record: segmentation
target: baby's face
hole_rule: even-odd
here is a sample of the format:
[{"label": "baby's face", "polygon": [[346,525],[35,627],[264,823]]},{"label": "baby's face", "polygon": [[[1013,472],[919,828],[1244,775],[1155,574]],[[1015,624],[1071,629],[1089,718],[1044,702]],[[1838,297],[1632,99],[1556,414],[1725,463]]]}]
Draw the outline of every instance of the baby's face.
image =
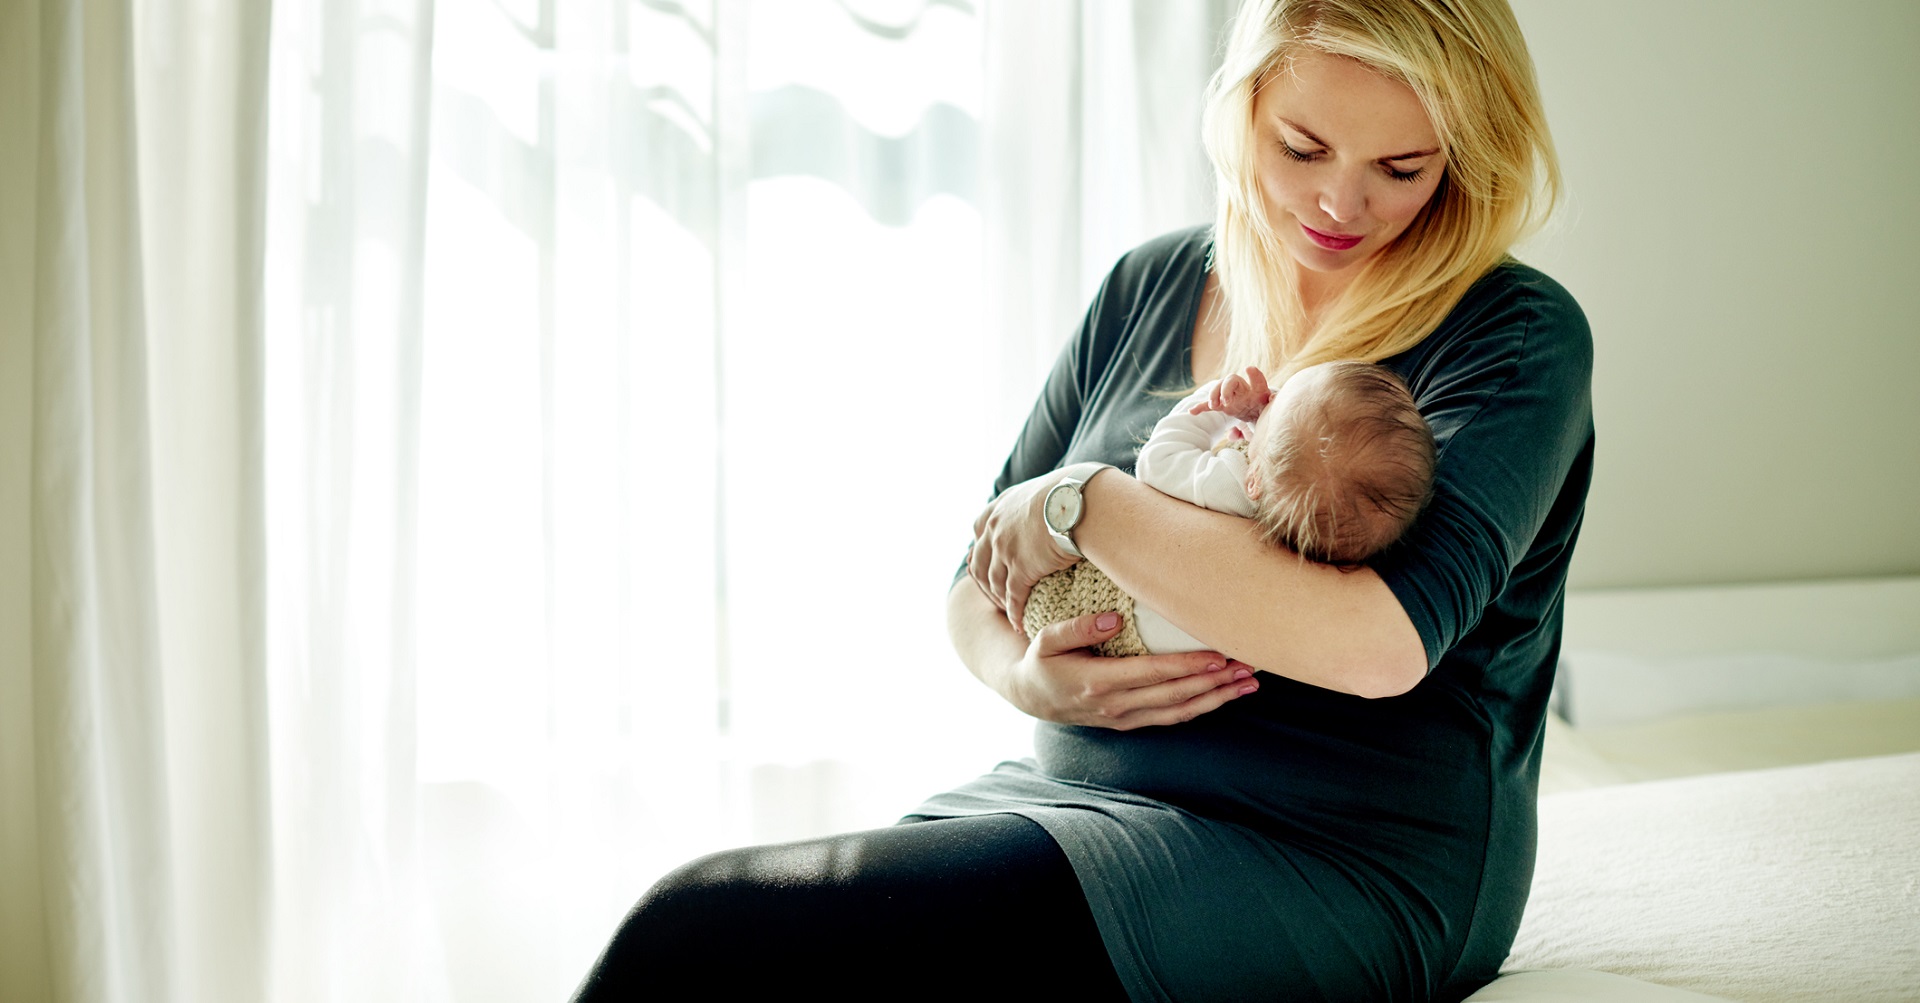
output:
[{"label": "baby's face", "polygon": [[1303,369],[1288,378],[1274,394],[1254,427],[1247,450],[1248,462],[1246,488],[1249,499],[1259,500],[1272,478],[1267,468],[1271,437],[1277,429],[1297,419],[1306,403],[1314,399],[1322,392],[1328,370],[1324,363]]}]

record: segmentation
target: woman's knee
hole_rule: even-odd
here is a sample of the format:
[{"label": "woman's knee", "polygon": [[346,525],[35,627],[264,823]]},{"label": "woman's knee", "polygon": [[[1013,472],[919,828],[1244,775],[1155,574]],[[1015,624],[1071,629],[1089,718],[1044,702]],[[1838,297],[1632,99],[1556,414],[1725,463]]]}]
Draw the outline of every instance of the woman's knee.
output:
[{"label": "woman's knee", "polygon": [[686,863],[659,879],[637,902],[624,925],[628,927],[660,925],[665,930],[690,933],[705,928],[726,929],[732,925],[732,914],[743,909],[753,911],[751,903],[757,896],[761,882],[755,876],[766,869],[753,861],[757,847],[716,852]]}]

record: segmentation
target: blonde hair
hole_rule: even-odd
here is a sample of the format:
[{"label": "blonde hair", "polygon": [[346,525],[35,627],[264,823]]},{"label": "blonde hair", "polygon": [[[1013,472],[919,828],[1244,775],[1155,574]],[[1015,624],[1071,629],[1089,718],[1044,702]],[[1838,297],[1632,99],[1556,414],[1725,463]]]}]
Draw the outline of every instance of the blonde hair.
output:
[{"label": "blonde hair", "polygon": [[[1476,280],[1503,261],[1512,245],[1543,223],[1559,200],[1562,184],[1526,44],[1506,0],[1247,0],[1236,19],[1222,65],[1209,85],[1202,132],[1217,175],[1218,205],[1212,261],[1230,312],[1225,372],[1253,364],[1273,373],[1335,359],[1376,361],[1409,349],[1430,334]],[[1302,49],[1348,58],[1412,88],[1436,131],[1445,155],[1445,171],[1429,203],[1397,239],[1364,263],[1345,291],[1322,308],[1311,326],[1296,291],[1298,265],[1281,245],[1265,214],[1252,114],[1256,91]]]},{"label": "blonde hair", "polygon": [[1404,534],[1431,498],[1436,460],[1435,440],[1409,388],[1396,374],[1380,366],[1353,360],[1328,363],[1322,383],[1278,413],[1272,405],[1261,420],[1275,422],[1261,437],[1262,479],[1254,523],[1264,543],[1289,547],[1302,557],[1351,569],[1392,545]]}]

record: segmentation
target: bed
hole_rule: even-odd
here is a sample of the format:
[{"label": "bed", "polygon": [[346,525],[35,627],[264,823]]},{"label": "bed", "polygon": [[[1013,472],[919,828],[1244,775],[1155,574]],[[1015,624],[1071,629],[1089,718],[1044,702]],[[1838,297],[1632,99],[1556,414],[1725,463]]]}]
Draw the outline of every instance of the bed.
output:
[{"label": "bed", "polygon": [[1920,1000],[1920,577],[1712,588],[1578,592],[1569,597],[1565,646],[1542,767],[1539,847],[1532,896],[1502,977],[1469,999],[1488,1001],[1873,1001]]}]

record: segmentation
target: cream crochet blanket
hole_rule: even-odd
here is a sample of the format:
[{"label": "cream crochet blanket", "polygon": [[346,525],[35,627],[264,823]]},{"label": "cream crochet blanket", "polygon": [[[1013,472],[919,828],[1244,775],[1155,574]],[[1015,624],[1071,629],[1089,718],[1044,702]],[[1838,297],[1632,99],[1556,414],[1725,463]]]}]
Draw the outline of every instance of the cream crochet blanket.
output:
[{"label": "cream crochet blanket", "polygon": [[1091,649],[1102,656],[1119,657],[1149,653],[1138,632],[1134,599],[1122,590],[1102,571],[1090,562],[1083,560],[1067,568],[1045,576],[1032,589],[1023,618],[1024,631],[1030,639],[1047,625],[1092,613],[1115,611],[1123,618],[1120,633]]}]

